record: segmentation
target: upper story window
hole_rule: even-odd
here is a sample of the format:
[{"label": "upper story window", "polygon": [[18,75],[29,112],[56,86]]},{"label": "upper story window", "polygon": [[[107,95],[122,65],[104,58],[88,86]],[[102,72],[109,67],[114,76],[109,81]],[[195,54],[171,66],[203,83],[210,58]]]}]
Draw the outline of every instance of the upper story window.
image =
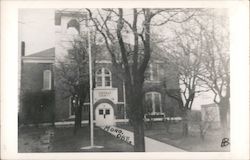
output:
[{"label": "upper story window", "polygon": [[148,81],[159,81],[160,79],[160,75],[163,73],[161,73],[163,70],[163,64],[157,63],[149,63],[147,68],[145,72],[145,80]]},{"label": "upper story window", "polygon": [[99,88],[104,87],[104,88],[106,87],[110,88],[112,85],[111,73],[108,69],[104,68],[101,68],[97,70],[96,73],[95,77],[96,87],[101,87]]},{"label": "upper story window", "polygon": [[145,112],[150,113],[154,113],[152,114],[158,113],[162,113],[161,97],[161,94],[157,92],[147,92],[145,95],[146,110],[148,110]]},{"label": "upper story window", "polygon": [[51,75],[52,77],[51,72],[50,70],[44,70],[43,75],[43,90],[50,90],[51,88],[51,77],[52,79]]},{"label": "upper story window", "polygon": [[71,34],[78,34],[80,31],[80,26],[79,22],[75,19],[71,19],[67,24],[67,32]]}]

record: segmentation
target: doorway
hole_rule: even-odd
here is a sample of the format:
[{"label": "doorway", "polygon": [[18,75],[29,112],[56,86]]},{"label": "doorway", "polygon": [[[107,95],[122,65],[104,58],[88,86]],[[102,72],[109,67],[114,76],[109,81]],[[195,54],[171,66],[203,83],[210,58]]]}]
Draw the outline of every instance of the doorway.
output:
[{"label": "doorway", "polygon": [[115,124],[114,119],[115,121],[114,116],[114,112],[113,108],[110,104],[106,103],[102,103],[100,104],[96,107],[95,112],[96,126],[113,126]]}]

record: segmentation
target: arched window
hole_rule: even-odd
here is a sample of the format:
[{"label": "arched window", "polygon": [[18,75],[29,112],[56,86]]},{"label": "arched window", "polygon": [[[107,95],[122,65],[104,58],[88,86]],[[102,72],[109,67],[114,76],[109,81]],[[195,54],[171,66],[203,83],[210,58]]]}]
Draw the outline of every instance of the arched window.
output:
[{"label": "arched window", "polygon": [[46,90],[50,90],[51,88],[51,71],[49,70],[44,70],[43,75],[43,89]]},{"label": "arched window", "polygon": [[148,113],[154,113],[152,114],[158,113],[162,113],[161,97],[161,94],[157,92],[147,92],[145,95],[146,111]]},{"label": "arched window", "polygon": [[80,25],[78,21],[74,19],[71,19],[67,24],[67,30],[68,28],[67,32],[73,34],[78,34],[80,31]]},{"label": "arched window", "polygon": [[104,68],[101,68],[97,70],[96,73],[95,77],[96,87],[111,87],[112,85],[111,73],[108,69]]}]

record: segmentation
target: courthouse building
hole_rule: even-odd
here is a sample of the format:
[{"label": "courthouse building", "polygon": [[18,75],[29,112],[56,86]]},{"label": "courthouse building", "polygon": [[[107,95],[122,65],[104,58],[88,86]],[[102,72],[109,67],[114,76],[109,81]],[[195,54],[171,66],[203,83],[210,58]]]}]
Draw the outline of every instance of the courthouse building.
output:
[{"label": "courthouse building", "polygon": [[[36,53],[28,55],[25,55],[25,44],[22,42],[22,56],[21,79],[21,93],[19,114],[20,118],[26,123],[32,123],[31,117],[37,118],[37,122],[49,122],[53,121],[57,122],[66,121],[72,121],[75,116],[74,100],[72,100],[72,96],[65,96],[65,92],[57,86],[56,69],[57,61],[62,59],[68,54],[72,47],[70,41],[74,38],[78,36],[78,34],[87,30],[85,21],[78,21],[83,16],[80,12],[64,11],[55,13],[55,47]],[[102,47],[102,51],[95,58],[94,72],[93,74],[95,81],[95,86],[93,91],[94,121],[97,125],[114,125],[118,122],[122,122],[127,120],[127,99],[125,95],[126,88],[124,84],[124,78],[121,78],[113,67],[110,56],[105,47]],[[174,67],[169,64],[166,59],[161,58],[162,54],[160,50],[155,51],[152,47],[152,56],[145,75],[144,90],[144,105],[147,105],[147,110],[145,110],[145,115],[151,115],[157,117],[179,116],[179,109],[177,101],[166,94],[166,89],[174,90],[178,90],[179,84],[178,75]],[[85,98],[87,99],[82,108],[82,120],[87,122],[89,118],[89,98]],[[38,102],[34,96],[38,93],[44,99]],[[25,101],[24,95],[30,95],[29,96]],[[26,103],[28,98],[29,103]]]}]

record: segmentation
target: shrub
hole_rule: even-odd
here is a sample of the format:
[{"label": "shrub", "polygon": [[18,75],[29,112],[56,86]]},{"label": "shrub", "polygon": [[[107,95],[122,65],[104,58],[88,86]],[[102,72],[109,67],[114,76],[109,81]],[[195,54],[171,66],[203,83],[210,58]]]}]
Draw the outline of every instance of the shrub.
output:
[{"label": "shrub", "polygon": [[48,91],[42,91],[32,92],[26,91],[21,97],[21,111],[22,119],[20,119],[19,123],[37,124],[43,122],[53,122],[54,120],[54,91],[52,90]]}]

